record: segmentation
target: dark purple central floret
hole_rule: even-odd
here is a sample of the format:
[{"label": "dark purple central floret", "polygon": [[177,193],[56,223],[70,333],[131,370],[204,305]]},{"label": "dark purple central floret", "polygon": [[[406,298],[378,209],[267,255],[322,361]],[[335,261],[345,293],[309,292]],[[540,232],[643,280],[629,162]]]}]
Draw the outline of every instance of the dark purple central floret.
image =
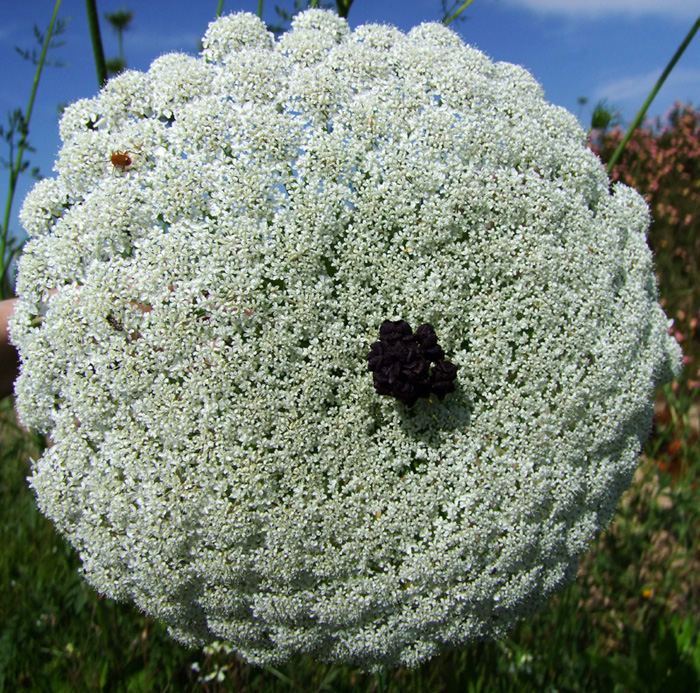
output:
[{"label": "dark purple central floret", "polygon": [[409,324],[403,320],[393,321],[385,320],[381,325],[379,334],[380,340],[372,344],[368,357],[369,369],[373,372],[375,390],[380,394],[393,396],[408,406],[412,406],[420,397],[428,398],[432,393],[442,400],[446,394],[455,390],[454,382],[458,367],[449,361],[444,360],[444,352],[439,345],[435,331],[430,324],[423,324],[413,333]]}]

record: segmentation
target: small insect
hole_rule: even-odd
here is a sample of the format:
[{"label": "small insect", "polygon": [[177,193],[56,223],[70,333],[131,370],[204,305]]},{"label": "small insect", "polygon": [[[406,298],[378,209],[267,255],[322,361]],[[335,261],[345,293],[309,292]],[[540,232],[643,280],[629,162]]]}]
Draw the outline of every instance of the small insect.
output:
[{"label": "small insect", "polygon": [[128,150],[123,151],[117,150],[112,152],[110,160],[115,169],[120,168],[124,173],[128,167],[132,165],[132,160],[129,154],[133,153]]},{"label": "small insect", "polygon": [[124,331],[123,324],[111,313],[109,313],[106,318],[107,322],[117,331]]}]

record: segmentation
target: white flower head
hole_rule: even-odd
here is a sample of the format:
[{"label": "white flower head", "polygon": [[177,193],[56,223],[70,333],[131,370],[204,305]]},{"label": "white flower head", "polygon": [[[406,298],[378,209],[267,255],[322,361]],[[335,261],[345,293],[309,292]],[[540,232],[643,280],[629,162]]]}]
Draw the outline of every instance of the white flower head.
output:
[{"label": "white flower head", "polygon": [[56,180],[40,182],[24,203],[22,218],[32,236],[20,261],[18,307],[10,330],[23,360],[16,401],[23,422],[50,434],[53,444],[34,465],[31,481],[41,508],[81,554],[86,579],[107,596],[134,601],[187,645],[225,640],[252,663],[271,664],[300,651],[364,666],[415,665],[445,649],[504,633],[575,575],[578,560],[598,531],[609,523],[650,427],[654,387],[677,373],[681,356],[659,303],[647,241],[648,209],[639,194],[621,185],[612,187],[573,115],[544,101],[540,87],[525,70],[490,60],[441,25],[425,24],[405,35],[391,27],[365,26],[354,31],[332,13],[312,10],[298,17],[278,43],[250,13],[220,18],[208,28],[201,59],[176,54],[158,59],[147,74],[129,73],[110,82],[97,97],[66,109]]},{"label": "white flower head", "polygon": [[210,63],[223,64],[236,61],[239,52],[252,48],[258,48],[270,51],[274,48],[274,37],[257,17],[251,14],[242,12],[219,18],[210,24],[202,41],[203,48],[202,53],[204,59]]}]

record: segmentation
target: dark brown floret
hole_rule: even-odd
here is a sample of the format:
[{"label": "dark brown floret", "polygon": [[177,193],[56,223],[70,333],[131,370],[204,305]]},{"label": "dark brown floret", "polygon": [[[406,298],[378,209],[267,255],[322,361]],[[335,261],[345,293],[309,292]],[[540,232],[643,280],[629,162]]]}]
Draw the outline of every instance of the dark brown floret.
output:
[{"label": "dark brown floret", "polygon": [[380,340],[372,344],[368,356],[369,369],[373,372],[374,386],[379,394],[393,396],[408,406],[412,406],[420,398],[428,398],[432,393],[442,400],[447,393],[454,391],[455,387],[454,382],[458,367],[452,363],[444,360],[444,352],[438,343],[437,336],[432,326],[426,323],[422,325],[413,333],[409,324],[403,320],[394,321],[384,320],[379,331]]}]

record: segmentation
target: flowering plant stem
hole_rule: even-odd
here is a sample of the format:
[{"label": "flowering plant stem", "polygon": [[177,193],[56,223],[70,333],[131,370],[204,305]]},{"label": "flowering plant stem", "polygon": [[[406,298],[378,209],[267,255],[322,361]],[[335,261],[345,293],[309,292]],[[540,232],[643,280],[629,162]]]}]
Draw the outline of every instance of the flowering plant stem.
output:
[{"label": "flowering plant stem", "polygon": [[469,5],[471,5],[474,0],[467,0],[454,12],[448,16],[443,19],[442,23],[446,26],[459,16]]},{"label": "flowering plant stem", "polygon": [[353,0],[337,0],[336,4],[337,10],[339,16],[347,19],[351,5],[352,5]]},{"label": "flowering plant stem", "polygon": [[616,150],[609,161],[607,167],[607,173],[610,175],[615,164],[621,155],[627,143],[636,129],[641,123],[649,106],[653,100],[669,74],[691,41],[700,26],[700,15],[683,42],[679,46],[674,55],[661,75],[636,116]]},{"label": "flowering plant stem", "polygon": [[[7,242],[12,205],[18,178],[22,170],[24,152],[27,146],[27,134],[39,81],[53,33],[61,0],[56,0],[55,6],[37,65],[26,113],[23,118],[22,129],[15,161],[10,170],[10,181],[9,192],[6,204],[0,240],[0,282],[3,287],[0,291],[4,291],[4,276],[11,262],[6,257]],[[3,294],[2,298],[6,298]]]},{"label": "flowering plant stem", "polygon": [[104,85],[108,78],[104,53],[99,24],[97,9],[95,0],[86,0],[86,8],[92,43],[98,82],[100,87]]}]

